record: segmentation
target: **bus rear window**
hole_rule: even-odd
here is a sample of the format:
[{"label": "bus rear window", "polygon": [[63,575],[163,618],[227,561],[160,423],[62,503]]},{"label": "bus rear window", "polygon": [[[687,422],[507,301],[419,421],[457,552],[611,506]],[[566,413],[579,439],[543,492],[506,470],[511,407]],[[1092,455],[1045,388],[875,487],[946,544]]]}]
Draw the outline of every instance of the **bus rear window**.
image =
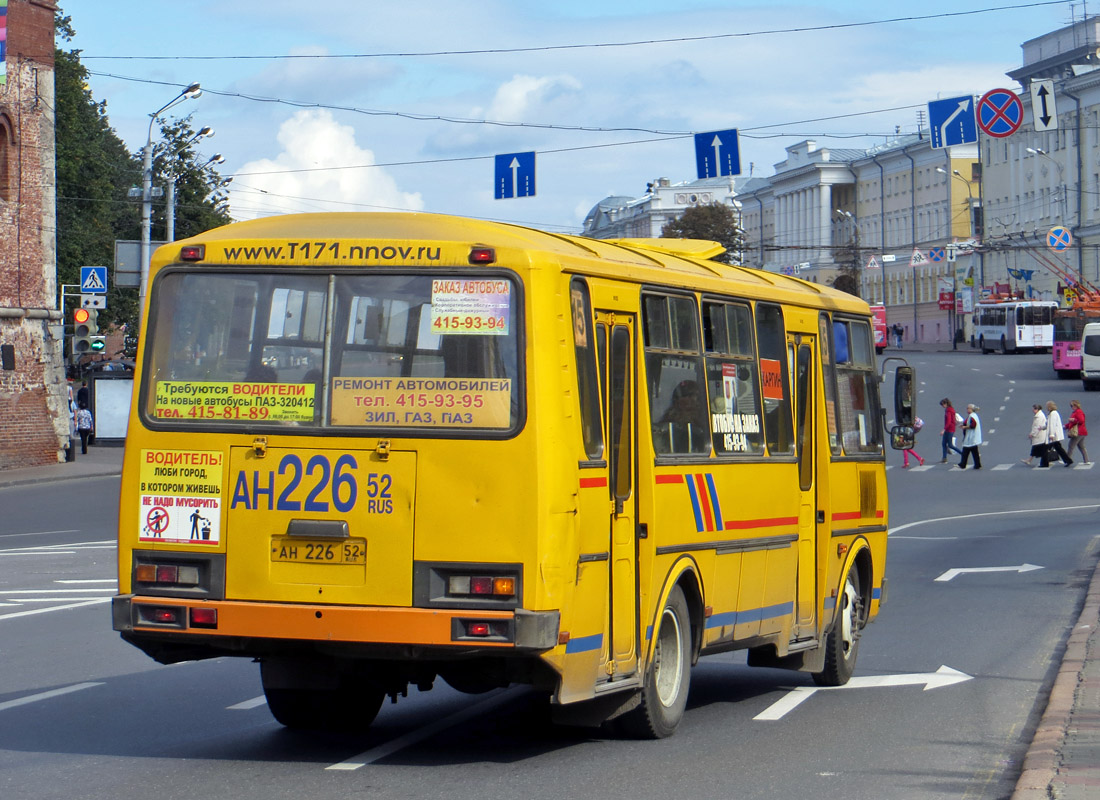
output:
[{"label": "bus rear window", "polygon": [[440,278],[417,274],[343,275],[170,273],[164,274],[155,287],[145,391],[145,414],[159,421],[313,427],[479,430],[509,430],[517,424],[520,408],[517,291],[508,277]]}]

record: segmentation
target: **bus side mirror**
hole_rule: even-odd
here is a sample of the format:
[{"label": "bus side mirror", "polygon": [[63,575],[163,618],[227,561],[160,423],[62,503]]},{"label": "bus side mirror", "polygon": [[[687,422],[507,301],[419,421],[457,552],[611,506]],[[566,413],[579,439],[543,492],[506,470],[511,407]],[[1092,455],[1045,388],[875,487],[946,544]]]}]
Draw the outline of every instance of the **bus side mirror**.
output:
[{"label": "bus side mirror", "polygon": [[915,445],[915,429],[910,426],[896,426],[890,429],[891,447],[896,450],[903,450],[912,449]]},{"label": "bus side mirror", "polygon": [[913,368],[908,366],[898,366],[895,373],[894,398],[894,420],[896,425],[903,428],[912,426],[916,418],[915,403],[915,372]]}]

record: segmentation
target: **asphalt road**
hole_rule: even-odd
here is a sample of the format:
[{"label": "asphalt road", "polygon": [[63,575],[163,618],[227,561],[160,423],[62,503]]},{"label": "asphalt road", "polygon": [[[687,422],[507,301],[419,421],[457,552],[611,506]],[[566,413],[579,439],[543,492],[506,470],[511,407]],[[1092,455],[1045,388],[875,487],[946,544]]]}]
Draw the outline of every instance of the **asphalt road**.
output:
[{"label": "asphalt road", "polygon": [[[863,637],[856,677],[849,687],[818,692],[803,674],[747,668],[738,654],[706,658],[694,672],[689,710],[676,736],[659,742],[620,741],[596,732],[551,726],[543,699],[522,687],[478,696],[461,695],[443,684],[384,706],[374,726],[362,736],[302,735],[283,730],[265,710],[256,665],[235,658],[162,667],[119,640],[110,627],[108,598],[113,592],[117,478],[0,489],[0,762],[0,797],[7,798],[341,798],[605,797],[872,798],[1000,798],[1010,794],[1087,582],[1100,552],[1097,475],[1087,468],[1033,470],[1020,465],[1032,402],[1053,399],[1064,409],[1072,395],[1091,405],[1078,384],[1054,379],[1047,357],[918,353],[919,412],[929,424],[917,443],[927,467],[902,471],[900,453],[888,457],[892,505],[889,603]],[[981,404],[986,441],[981,472],[950,470],[938,462],[938,399]]]}]

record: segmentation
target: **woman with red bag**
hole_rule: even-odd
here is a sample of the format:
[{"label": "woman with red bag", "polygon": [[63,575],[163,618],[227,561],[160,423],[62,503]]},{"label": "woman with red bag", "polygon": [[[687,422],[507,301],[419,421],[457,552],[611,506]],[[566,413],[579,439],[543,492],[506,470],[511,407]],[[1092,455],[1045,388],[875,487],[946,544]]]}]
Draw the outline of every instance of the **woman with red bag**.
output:
[{"label": "woman with red bag", "polygon": [[1072,399],[1070,404],[1073,410],[1064,427],[1069,443],[1066,453],[1071,459],[1075,448],[1079,449],[1083,463],[1090,463],[1088,459],[1084,444],[1088,434],[1085,415],[1078,401]]}]

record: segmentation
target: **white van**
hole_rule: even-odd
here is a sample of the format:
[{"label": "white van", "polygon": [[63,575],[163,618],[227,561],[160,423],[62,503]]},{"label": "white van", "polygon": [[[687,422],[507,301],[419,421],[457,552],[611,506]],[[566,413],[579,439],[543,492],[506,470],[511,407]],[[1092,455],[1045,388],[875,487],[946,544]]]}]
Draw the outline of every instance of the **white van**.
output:
[{"label": "white van", "polygon": [[1082,338],[1082,355],[1081,374],[1083,386],[1085,391],[1100,389],[1100,323],[1087,323],[1084,328]]}]

